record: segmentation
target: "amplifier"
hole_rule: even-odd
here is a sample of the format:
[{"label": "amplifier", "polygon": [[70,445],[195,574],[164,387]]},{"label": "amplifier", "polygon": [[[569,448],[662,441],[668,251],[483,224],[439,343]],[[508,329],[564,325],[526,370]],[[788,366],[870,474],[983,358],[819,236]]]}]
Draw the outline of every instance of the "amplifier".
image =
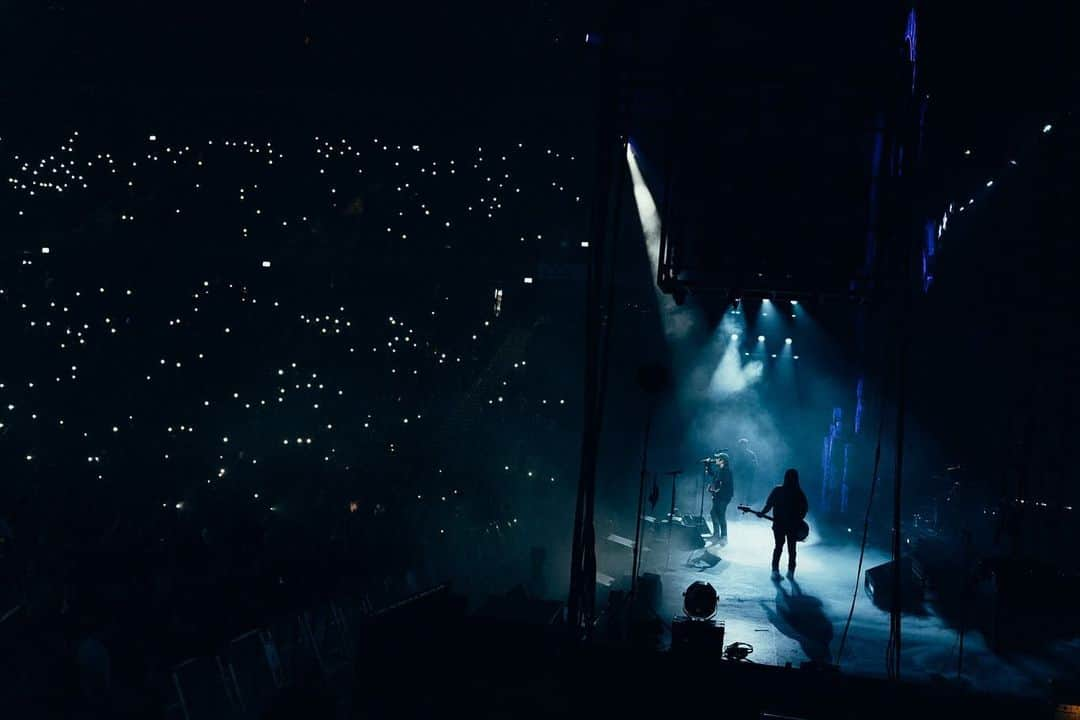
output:
[{"label": "amplifier", "polygon": [[723,621],[703,620],[694,619],[684,616],[679,616],[673,619],[671,627],[671,644],[672,650],[715,653],[718,658],[724,650],[725,629]]},{"label": "amplifier", "polygon": [[900,588],[894,588],[894,570],[895,564],[891,561],[869,569],[865,571],[864,588],[876,606],[888,609],[897,591],[901,594],[901,601],[906,610],[921,603],[923,597],[924,579],[921,567],[918,562],[909,557],[903,557],[901,561],[901,574]]}]

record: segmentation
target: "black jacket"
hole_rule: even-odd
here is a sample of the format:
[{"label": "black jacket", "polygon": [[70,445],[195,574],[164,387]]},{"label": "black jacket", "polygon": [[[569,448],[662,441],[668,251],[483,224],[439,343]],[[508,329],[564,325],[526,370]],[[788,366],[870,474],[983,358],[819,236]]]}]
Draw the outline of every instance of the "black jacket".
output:
[{"label": "black jacket", "polygon": [[803,491],[797,487],[776,486],[771,492],[763,509],[764,514],[773,511],[773,527],[782,530],[793,529],[808,514],[808,501]]},{"label": "black jacket", "polygon": [[729,467],[722,469],[715,469],[712,476],[713,478],[711,485],[710,490],[716,490],[713,494],[713,504],[725,504],[730,502],[734,494],[734,483],[732,471]]}]

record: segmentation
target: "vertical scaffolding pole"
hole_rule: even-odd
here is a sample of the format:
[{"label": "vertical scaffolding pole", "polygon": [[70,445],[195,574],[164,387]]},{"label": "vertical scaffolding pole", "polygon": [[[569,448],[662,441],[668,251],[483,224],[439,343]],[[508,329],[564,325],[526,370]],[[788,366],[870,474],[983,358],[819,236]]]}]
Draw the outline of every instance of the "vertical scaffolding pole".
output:
[{"label": "vertical scaffolding pole", "polygon": [[904,38],[906,47],[901,100],[897,108],[897,134],[893,156],[896,191],[893,195],[897,250],[897,333],[898,343],[896,377],[897,397],[895,467],[893,502],[892,569],[893,595],[890,610],[890,638],[887,668],[889,676],[895,680],[901,678],[903,593],[902,548],[902,498],[907,382],[907,358],[910,344],[913,279],[912,254],[916,233],[921,232],[915,192],[921,158],[922,122],[923,117],[917,70],[917,17],[914,7],[908,12]]},{"label": "vertical scaffolding pole", "polygon": [[[585,360],[582,441],[573,538],[567,618],[568,631],[572,640],[580,640],[587,631],[594,613],[596,571],[594,509],[596,470],[599,442],[602,392],[601,353],[602,323],[601,302],[605,272],[605,255],[612,173],[617,159],[613,157],[617,139],[615,128],[618,91],[609,82],[600,101],[598,124],[597,153],[597,170],[590,231],[590,244],[586,272],[585,323]],[[602,68],[599,79],[602,84],[610,77]]]}]

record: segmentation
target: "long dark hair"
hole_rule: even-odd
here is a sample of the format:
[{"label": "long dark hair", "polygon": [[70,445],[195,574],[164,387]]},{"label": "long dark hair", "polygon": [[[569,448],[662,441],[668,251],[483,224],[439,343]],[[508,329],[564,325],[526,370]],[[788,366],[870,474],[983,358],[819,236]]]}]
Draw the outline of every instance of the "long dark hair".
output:
[{"label": "long dark hair", "polygon": [[797,470],[793,468],[786,469],[784,476],[783,487],[788,488],[800,489],[799,480],[799,475]]}]

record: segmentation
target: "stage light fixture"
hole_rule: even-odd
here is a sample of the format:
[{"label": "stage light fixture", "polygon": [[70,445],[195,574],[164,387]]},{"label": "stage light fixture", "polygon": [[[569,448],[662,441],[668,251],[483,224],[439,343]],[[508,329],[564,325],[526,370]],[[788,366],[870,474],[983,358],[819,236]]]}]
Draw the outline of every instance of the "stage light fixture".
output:
[{"label": "stage light fixture", "polygon": [[763,335],[759,335],[757,339],[758,339],[759,342],[764,342],[765,340],[765,336]]},{"label": "stage light fixture", "polygon": [[797,300],[792,300],[791,299],[790,304],[794,306],[799,304]]},{"label": "stage light fixture", "polygon": [[735,341],[739,339],[739,335],[737,333],[733,333],[732,335],[731,333],[730,339],[733,341]]},{"label": "stage light fixture", "polygon": [[798,355],[794,355],[793,358],[794,359],[796,360],[800,358],[799,357]]},{"label": "stage light fixture", "polygon": [[701,581],[694,581],[684,593],[684,610],[687,616],[696,620],[709,620],[716,614],[718,602],[718,594],[711,584]]},{"label": "stage light fixture", "polygon": [[792,338],[788,337],[790,338],[785,338],[785,344],[790,345],[793,343]]}]

